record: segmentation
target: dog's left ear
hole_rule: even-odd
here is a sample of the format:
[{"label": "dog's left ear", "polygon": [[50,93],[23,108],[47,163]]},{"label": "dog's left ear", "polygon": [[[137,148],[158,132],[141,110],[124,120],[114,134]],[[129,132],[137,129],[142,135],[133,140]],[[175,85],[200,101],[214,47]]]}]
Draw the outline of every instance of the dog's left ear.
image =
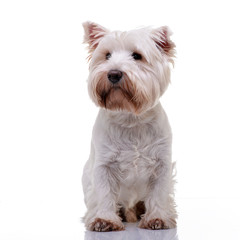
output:
[{"label": "dog's left ear", "polygon": [[164,26],[153,30],[152,35],[153,33],[153,37],[152,37],[156,44],[156,45],[161,52],[167,56],[169,61],[173,63],[173,59],[175,56],[175,47],[176,47],[172,40],[171,41],[170,37],[172,34],[171,30],[166,26]]},{"label": "dog's left ear", "polygon": [[91,54],[97,47],[100,41],[108,32],[109,31],[100,25],[92,22],[87,21],[89,22],[85,22],[82,24],[85,32],[84,39],[84,43],[87,43],[88,45],[89,53]]}]

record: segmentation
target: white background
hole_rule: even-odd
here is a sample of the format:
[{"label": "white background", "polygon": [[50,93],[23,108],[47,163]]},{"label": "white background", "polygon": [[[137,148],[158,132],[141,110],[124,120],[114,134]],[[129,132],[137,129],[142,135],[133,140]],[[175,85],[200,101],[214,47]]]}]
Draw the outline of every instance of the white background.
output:
[{"label": "white background", "polygon": [[161,100],[170,120],[174,134],[173,157],[177,162],[178,170],[176,192],[179,215],[179,221],[176,238],[184,240],[199,239],[240,239],[240,172],[240,145],[240,112],[240,80],[239,67],[240,41],[239,24],[240,20],[238,1],[213,1],[209,0],[197,1],[138,1],[109,1],[59,1],[50,0],[32,1],[21,1],[1,0],[0,5],[0,239],[85,239],[97,239],[96,235],[85,235],[83,225],[79,222],[85,211],[81,186],[82,168],[88,157],[90,145],[91,131],[98,110],[88,97],[86,80],[88,75],[87,52],[82,42],[83,36],[82,22],[88,20],[94,21],[113,30],[126,30],[141,26],[157,26],[168,25],[174,33],[172,38],[177,46],[177,57],[172,75],[172,84]]}]

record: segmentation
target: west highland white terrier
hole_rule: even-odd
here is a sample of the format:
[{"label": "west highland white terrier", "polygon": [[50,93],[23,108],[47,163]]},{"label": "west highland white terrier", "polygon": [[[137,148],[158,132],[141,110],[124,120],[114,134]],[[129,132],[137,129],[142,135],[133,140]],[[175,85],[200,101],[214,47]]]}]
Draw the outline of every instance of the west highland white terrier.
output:
[{"label": "west highland white terrier", "polygon": [[171,149],[172,135],[167,116],[162,107],[159,100],[169,85],[170,79],[170,63],[173,63],[175,45],[170,39],[171,32],[167,26],[154,29],[150,28],[143,28],[125,32],[116,31],[112,32],[95,23],[85,22],[83,26],[85,31],[84,42],[88,44],[90,66],[89,66],[88,89],[91,99],[100,109],[93,129],[90,156],[84,168],[82,180],[87,213],[83,219],[87,229],[94,231],[116,231],[125,229],[122,221],[133,222],[140,220],[139,227],[149,229],[163,229],[176,227],[177,214],[175,209],[174,194],[173,164],[171,158]]}]

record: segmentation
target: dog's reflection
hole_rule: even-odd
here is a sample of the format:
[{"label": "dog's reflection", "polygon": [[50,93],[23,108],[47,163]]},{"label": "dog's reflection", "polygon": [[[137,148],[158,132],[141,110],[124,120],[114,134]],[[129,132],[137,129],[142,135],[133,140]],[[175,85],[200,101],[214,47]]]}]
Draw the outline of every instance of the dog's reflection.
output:
[{"label": "dog's reflection", "polygon": [[178,240],[177,231],[177,229],[159,230],[147,230],[138,228],[136,224],[132,224],[128,223],[125,225],[126,229],[125,231],[109,232],[100,232],[86,231],[85,234],[85,239],[83,240]]}]

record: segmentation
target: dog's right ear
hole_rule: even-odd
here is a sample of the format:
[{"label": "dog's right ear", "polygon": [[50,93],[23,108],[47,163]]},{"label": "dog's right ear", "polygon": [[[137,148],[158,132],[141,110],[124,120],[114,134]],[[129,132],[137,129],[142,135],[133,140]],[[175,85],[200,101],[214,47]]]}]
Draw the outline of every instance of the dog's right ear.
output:
[{"label": "dog's right ear", "polygon": [[99,25],[95,23],[91,22],[87,21],[89,22],[85,22],[82,24],[85,32],[84,39],[84,43],[86,43],[88,44],[88,48],[90,55],[96,49],[100,41],[109,31],[100,25]]}]

